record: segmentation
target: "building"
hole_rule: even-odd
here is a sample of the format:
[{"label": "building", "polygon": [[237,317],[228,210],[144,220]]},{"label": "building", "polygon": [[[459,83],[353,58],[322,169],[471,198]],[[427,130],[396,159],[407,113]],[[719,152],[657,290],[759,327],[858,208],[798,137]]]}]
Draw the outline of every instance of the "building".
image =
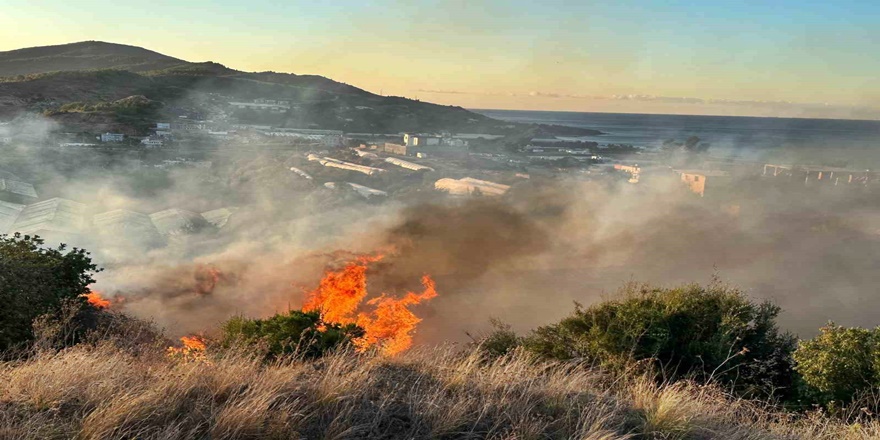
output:
[{"label": "building", "polygon": [[25,205],[0,201],[0,234],[5,234],[11,232],[10,229],[18,218],[21,212],[25,207]]},{"label": "building", "polygon": [[159,233],[164,236],[169,236],[182,235],[199,232],[214,226],[200,214],[182,209],[173,208],[154,213],[149,216]]},{"label": "building", "polygon": [[12,203],[16,203],[25,204],[34,202],[38,197],[35,189],[32,184],[19,180],[15,177],[9,178],[5,177],[0,179],[0,201],[4,201]]},{"label": "building", "polygon": [[[349,182],[339,182],[343,185],[346,185],[350,187],[363,197],[368,199],[372,197],[385,197],[388,195],[387,192],[371,188],[361,185]],[[335,189],[338,187],[336,182],[328,182],[324,184],[324,186],[331,189]]]},{"label": "building", "polygon": [[866,184],[878,180],[878,173],[867,170],[860,170],[837,167],[819,166],[805,166],[770,164],[765,164],[763,168],[763,172],[762,176],[780,179],[785,179],[793,183],[802,183],[807,186],[818,184],[825,185],[835,185]]},{"label": "building", "polygon": [[460,179],[455,179],[447,178],[441,179],[435,182],[435,190],[446,192],[452,195],[474,195],[478,194],[488,196],[497,196],[502,195],[508,191],[510,186],[482,180],[467,177]]},{"label": "building", "polygon": [[346,162],[336,159],[328,157],[322,157],[315,154],[309,154],[307,157],[309,161],[315,161],[326,167],[337,168],[346,170],[359,172],[371,176],[386,172],[386,170],[378,168]]},{"label": "building", "polygon": [[155,129],[158,130],[172,130],[171,123],[157,122],[156,125]]},{"label": "building", "polygon": [[159,148],[164,145],[164,141],[160,138],[154,136],[150,136],[141,140],[141,144],[148,148]]},{"label": "building", "polygon": [[230,218],[238,208],[236,207],[225,207],[201,213],[201,216],[209,223],[219,229],[225,226],[228,222]]},{"label": "building", "polygon": [[108,133],[101,134],[100,137],[101,142],[107,143],[110,142],[124,142],[124,134],[116,133],[112,133],[106,132]]},{"label": "building", "polygon": [[290,171],[291,171],[303,178],[307,180],[313,180],[313,177],[304,171],[296,167],[290,167]]},{"label": "building", "polygon": [[712,195],[719,191],[730,188],[732,181],[731,174],[725,171],[713,170],[684,170],[679,172],[681,180],[688,188],[692,192],[704,198],[707,194]]},{"label": "building", "polygon": [[9,229],[9,233],[18,232],[24,234],[46,235],[50,233],[75,234],[82,232],[86,222],[86,205],[71,200],[59,198],[54,198],[40,202],[31,204],[22,209],[14,224]]},{"label": "building", "polygon": [[95,215],[92,219],[92,224],[96,233],[108,239],[108,244],[121,242],[128,243],[134,243],[151,247],[163,245],[162,237],[149,216],[142,213],[122,209],[118,209]]},{"label": "building", "polygon": [[317,142],[325,145],[329,147],[343,146],[344,136],[344,132],[337,130],[298,129],[296,128],[269,128],[261,132],[264,136],[275,137],[294,138],[299,140]]},{"label": "building", "polygon": [[442,138],[438,136],[422,134],[406,133],[404,134],[403,143],[408,147],[417,147],[436,146],[440,146]]},{"label": "building", "polygon": [[287,111],[291,108],[289,101],[280,101],[286,103],[282,104],[275,100],[263,99],[257,99],[252,102],[229,102],[229,105],[238,110],[249,110],[276,113],[283,113]]},{"label": "building", "polygon": [[386,153],[400,155],[404,156],[407,155],[407,146],[405,145],[390,143],[385,143],[384,146],[383,151]]},{"label": "building", "polygon": [[403,168],[415,171],[434,171],[433,168],[411,162],[407,161],[397,158],[391,157],[385,158],[385,162],[402,167]]}]

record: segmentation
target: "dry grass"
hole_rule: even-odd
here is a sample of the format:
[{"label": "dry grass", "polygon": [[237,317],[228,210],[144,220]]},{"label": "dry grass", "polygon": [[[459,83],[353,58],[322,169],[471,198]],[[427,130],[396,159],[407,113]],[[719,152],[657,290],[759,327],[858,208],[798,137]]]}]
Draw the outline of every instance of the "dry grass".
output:
[{"label": "dry grass", "polygon": [[0,365],[0,439],[263,439],[450,438],[617,440],[626,439],[851,439],[880,438],[880,426],[875,423],[849,425],[818,415],[796,418],[763,408],[753,403],[731,399],[714,388],[685,383],[660,386],[639,378],[613,381],[597,371],[573,365],[535,362],[518,353],[489,362],[477,353],[460,353],[450,348],[422,348],[393,359],[349,353],[336,354],[317,361],[290,361],[266,366],[249,356],[232,353],[209,356],[209,363],[180,360],[103,345],[96,348],[84,346],[38,355],[21,362]]}]

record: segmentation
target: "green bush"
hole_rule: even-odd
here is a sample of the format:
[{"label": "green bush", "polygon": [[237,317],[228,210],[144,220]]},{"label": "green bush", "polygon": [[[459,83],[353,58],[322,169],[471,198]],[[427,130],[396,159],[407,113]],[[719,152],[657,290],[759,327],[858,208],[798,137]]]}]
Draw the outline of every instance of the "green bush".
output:
[{"label": "green bush", "polygon": [[813,339],[802,342],[794,353],[796,368],[807,388],[804,393],[823,404],[832,402],[847,403],[880,385],[880,329],[845,328],[831,324],[821,328],[821,333]]},{"label": "green bush", "polygon": [[56,248],[43,247],[44,241],[38,237],[23,236],[16,234],[11,237],[0,234],[0,319],[0,352],[25,345],[34,339],[33,322],[38,316],[60,312],[63,304],[72,301],[85,308],[86,302],[82,295],[90,292],[87,286],[95,281],[91,276],[99,270],[92,262],[87,251],[75,248],[68,250],[63,244]]},{"label": "green bush", "polygon": [[293,310],[285,314],[279,314],[266,319],[250,319],[242,317],[235,317],[224,323],[220,340],[221,346],[247,346],[263,351],[268,358],[276,358],[283,355],[297,355],[312,358],[319,357],[331,350],[349,345],[353,339],[363,335],[363,330],[352,324],[343,326],[322,323],[319,312],[304,312]]},{"label": "green bush", "polygon": [[515,333],[510,326],[496,319],[491,319],[493,330],[484,337],[475,341],[482,351],[492,357],[497,357],[506,355],[522,345],[522,338]]},{"label": "green bush", "polygon": [[539,328],[524,340],[525,349],[547,358],[581,360],[617,370],[630,368],[636,365],[653,367],[666,381],[686,377],[702,381],[717,381],[729,386],[741,395],[789,395],[792,387],[792,365],[791,354],[796,344],[793,336],[779,332],[775,322],[780,309],[769,303],[754,304],[740,291],[713,282],[710,286],[690,285],[669,289],[630,285],[623,289],[621,298],[584,308],[578,305],[574,314],[556,324]]}]

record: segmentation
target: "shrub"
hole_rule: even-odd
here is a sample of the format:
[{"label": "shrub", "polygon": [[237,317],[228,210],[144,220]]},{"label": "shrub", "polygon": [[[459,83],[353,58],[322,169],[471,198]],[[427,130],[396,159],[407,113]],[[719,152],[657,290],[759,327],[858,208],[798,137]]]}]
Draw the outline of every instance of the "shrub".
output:
[{"label": "shrub", "polygon": [[489,334],[475,341],[482,351],[492,357],[497,357],[506,355],[510,353],[522,344],[522,339],[512,330],[511,326],[493,318],[491,322],[493,329]]},{"label": "shrub", "polygon": [[797,363],[796,368],[808,388],[807,393],[820,402],[826,404],[832,401],[846,403],[880,385],[880,329],[871,330],[859,328],[844,328],[831,323],[821,329],[820,334],[811,340],[803,341],[794,353],[794,358]]},{"label": "shrub", "polygon": [[293,310],[285,314],[279,314],[266,319],[250,319],[242,317],[235,317],[224,323],[220,340],[221,346],[228,347],[238,345],[245,345],[263,350],[269,359],[285,355],[294,354],[311,358],[320,357],[330,350],[349,345],[353,339],[363,335],[363,330],[355,325],[326,324],[321,321],[319,312],[304,312]]},{"label": "shrub", "polygon": [[713,282],[710,286],[690,285],[669,289],[630,285],[622,290],[623,297],[585,308],[578,305],[573,315],[556,324],[539,328],[526,338],[524,344],[527,349],[547,358],[564,359],[581,359],[619,370],[637,365],[654,367],[663,374],[663,379],[674,380],[687,376],[702,381],[716,381],[730,386],[741,395],[768,394],[778,393],[785,395],[791,391],[792,366],[791,355],[796,342],[791,335],[780,333],[774,321],[781,309],[769,303],[754,304],[742,292]]},{"label": "shrub", "polygon": [[60,312],[64,302],[72,300],[84,308],[86,302],[82,295],[89,292],[88,285],[94,282],[92,275],[99,270],[92,262],[87,251],[75,248],[68,250],[63,243],[57,248],[43,247],[44,241],[38,237],[23,236],[16,234],[11,237],[0,234],[0,305],[0,351],[5,351],[32,341],[34,337],[32,323],[38,316]]}]

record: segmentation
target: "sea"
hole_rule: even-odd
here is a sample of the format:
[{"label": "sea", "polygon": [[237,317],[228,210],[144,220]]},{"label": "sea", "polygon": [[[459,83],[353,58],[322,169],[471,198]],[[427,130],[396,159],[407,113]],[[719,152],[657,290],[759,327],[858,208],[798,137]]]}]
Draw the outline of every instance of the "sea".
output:
[{"label": "sea", "polygon": [[585,136],[577,139],[607,144],[628,144],[648,149],[657,149],[668,139],[683,141],[693,135],[710,144],[709,155],[745,160],[792,164],[807,164],[841,166],[857,169],[880,169],[880,121],[790,118],[608,113],[472,109],[472,111],[497,119],[525,123],[551,124],[593,129],[605,133],[597,136]]}]

